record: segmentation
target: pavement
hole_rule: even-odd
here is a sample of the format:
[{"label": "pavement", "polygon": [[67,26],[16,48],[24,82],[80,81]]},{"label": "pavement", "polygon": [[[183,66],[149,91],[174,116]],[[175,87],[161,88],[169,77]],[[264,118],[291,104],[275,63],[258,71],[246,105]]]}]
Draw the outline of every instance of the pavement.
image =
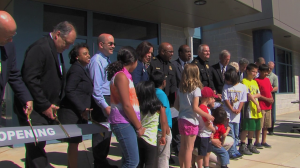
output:
[{"label": "pavement", "polygon": [[[291,134],[291,130],[293,126],[300,126],[300,122],[299,118],[300,112],[294,112],[277,116],[275,135],[267,136],[267,142],[273,147],[270,149],[260,149],[261,153],[250,156],[243,156],[242,159],[231,161],[228,167],[233,168],[249,168],[253,167],[260,168],[300,168],[300,133],[296,130]],[[0,147],[0,168],[17,168],[24,167],[25,148],[23,147],[12,148],[8,147]],[[56,168],[67,168],[67,143],[57,143],[55,144],[48,144],[45,148],[50,164],[49,168],[55,167]],[[93,168],[93,158],[91,150],[91,140],[86,140],[79,144],[79,153],[78,168]],[[110,163],[121,167],[121,153],[119,145],[114,137],[112,141],[108,159]],[[169,167],[178,167],[178,157],[172,156],[176,163]]]}]

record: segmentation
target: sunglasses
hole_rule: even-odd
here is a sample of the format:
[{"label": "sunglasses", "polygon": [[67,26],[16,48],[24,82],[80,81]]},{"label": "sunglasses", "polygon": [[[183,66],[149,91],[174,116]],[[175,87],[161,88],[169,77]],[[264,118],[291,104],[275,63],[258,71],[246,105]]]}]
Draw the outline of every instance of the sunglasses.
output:
[{"label": "sunglasses", "polygon": [[108,44],[110,46],[114,46],[112,45],[116,46],[116,43],[112,42],[110,42],[106,43],[102,42],[104,44]]}]

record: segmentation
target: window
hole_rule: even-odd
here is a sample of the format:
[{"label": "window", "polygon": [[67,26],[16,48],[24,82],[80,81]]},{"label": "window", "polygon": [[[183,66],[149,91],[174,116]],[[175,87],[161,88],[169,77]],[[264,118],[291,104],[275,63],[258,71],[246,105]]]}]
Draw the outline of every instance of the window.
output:
[{"label": "window", "polygon": [[201,40],[201,27],[197,27],[199,28],[195,28],[194,32],[193,41],[193,57],[197,57],[198,55],[198,48],[201,43],[202,43]]},{"label": "window", "polygon": [[276,47],[277,48],[274,48],[275,57],[276,73],[278,76],[279,90],[278,88],[279,93],[290,93],[294,92],[294,78],[293,74],[292,57],[292,53],[286,50],[281,49]]},{"label": "window", "polygon": [[72,23],[75,27],[78,35],[85,36],[87,35],[87,12],[85,11],[83,11],[71,9],[59,7],[54,6],[44,5],[43,31],[46,32],[52,32],[54,27],[55,26],[59,23],[63,21],[68,21]]}]

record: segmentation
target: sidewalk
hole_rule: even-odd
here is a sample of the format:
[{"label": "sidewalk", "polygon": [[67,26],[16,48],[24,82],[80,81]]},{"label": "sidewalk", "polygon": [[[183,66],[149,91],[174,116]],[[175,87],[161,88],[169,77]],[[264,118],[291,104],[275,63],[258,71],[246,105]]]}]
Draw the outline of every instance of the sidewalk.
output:
[{"label": "sidewalk", "polygon": [[[295,168],[300,167],[300,134],[297,130],[295,133],[290,133],[291,128],[294,126],[300,126],[300,122],[299,118],[300,112],[296,112],[294,113],[284,114],[277,117],[276,127],[275,131],[275,135],[267,137],[268,143],[272,145],[272,149],[264,149],[260,150],[261,154],[249,156],[244,156],[243,158],[236,161],[231,161],[229,168],[249,168],[253,167],[260,168],[276,168],[282,167]],[[0,147],[0,168],[15,168],[24,167],[25,147],[14,148],[4,147]],[[59,143],[57,144],[50,144],[46,146],[47,155],[52,166],[56,168],[66,168],[67,162],[67,143]],[[93,168],[93,158],[91,150],[91,140],[86,140],[79,145],[79,155],[78,168]],[[121,162],[121,153],[115,138],[113,138],[110,150],[109,159],[111,164],[118,165],[120,168]],[[176,161],[176,165],[171,165],[171,167],[178,167],[178,158],[173,156],[174,160]]]}]

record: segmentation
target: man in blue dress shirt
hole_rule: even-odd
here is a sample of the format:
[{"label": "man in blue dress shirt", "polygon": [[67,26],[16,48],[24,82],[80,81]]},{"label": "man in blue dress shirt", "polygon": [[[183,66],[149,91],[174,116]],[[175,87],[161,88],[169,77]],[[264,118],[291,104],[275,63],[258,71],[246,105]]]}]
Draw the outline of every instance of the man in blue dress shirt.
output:
[{"label": "man in blue dress shirt", "polygon": [[[98,49],[97,53],[92,57],[90,63],[87,67],[89,73],[94,85],[92,104],[93,111],[92,114],[93,119],[99,122],[106,122],[111,110],[110,103],[110,81],[107,80],[107,75],[105,71],[106,67],[111,63],[109,57],[109,56],[113,54],[113,51],[115,47],[114,38],[111,34],[102,34],[97,38]],[[118,166],[113,166],[109,164],[106,158],[109,152],[111,137],[111,133],[107,134],[104,133],[92,134],[92,144],[94,160],[94,168],[113,168]]]}]

